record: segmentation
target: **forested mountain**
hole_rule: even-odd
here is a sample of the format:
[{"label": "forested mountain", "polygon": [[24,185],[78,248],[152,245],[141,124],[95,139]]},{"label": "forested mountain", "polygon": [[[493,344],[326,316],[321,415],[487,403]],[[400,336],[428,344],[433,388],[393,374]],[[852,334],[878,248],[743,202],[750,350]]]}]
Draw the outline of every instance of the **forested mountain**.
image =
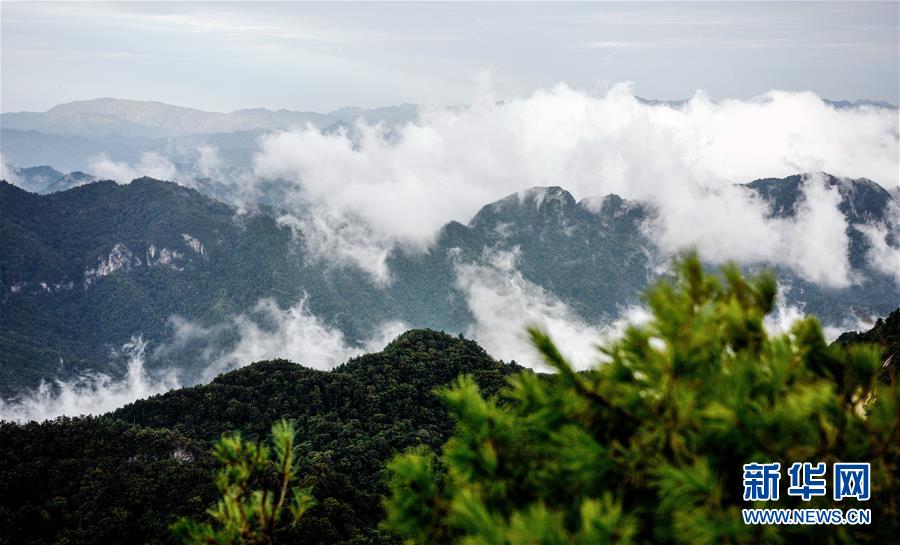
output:
[{"label": "forested mountain", "polygon": [[[337,266],[310,253],[302,237],[278,220],[284,212],[264,205],[243,212],[195,191],[172,183],[143,178],[123,186],[107,180],[48,195],[35,195],[5,182],[0,185],[0,328],[0,396],[8,398],[47,379],[76,377],[88,369],[118,376],[125,370],[110,354],[138,334],[156,348],[172,340],[172,315],[209,328],[252,310],[260,300],[271,299],[283,310],[304,301],[308,312],[345,335],[348,343],[361,345],[388,322],[466,333],[477,319],[472,310],[472,277],[497,270],[497,259],[514,256],[513,270],[528,284],[557,298],[587,322],[602,323],[614,319],[623,307],[639,302],[638,295],[666,261],[647,234],[647,221],[656,213],[652,207],[612,195],[578,201],[560,187],[531,188],[485,206],[465,225],[453,221],[442,228],[434,244],[425,252],[395,248],[386,258],[392,281],[384,285],[354,266]],[[869,268],[865,258],[869,242],[854,227],[883,221],[892,196],[871,181],[827,179],[840,187],[842,209],[849,222],[851,263],[862,280],[846,289],[823,288],[782,269],[778,275],[790,285],[789,300],[835,324],[851,315],[884,315],[897,305],[895,280]],[[802,193],[800,176],[758,181],[748,185],[770,203],[773,215],[790,216]],[[186,384],[199,379],[203,363],[194,352],[149,352],[147,367],[176,367]],[[220,342],[234,342],[236,333],[225,331]],[[477,267],[471,275],[460,274],[468,264]]]},{"label": "forested mountain", "polygon": [[298,430],[304,485],[311,485],[318,505],[307,514],[295,537],[298,542],[323,545],[385,543],[399,543],[377,529],[383,514],[379,500],[385,489],[382,474],[385,461],[405,448],[417,445],[440,446],[453,429],[445,407],[432,392],[461,374],[470,374],[487,394],[496,393],[505,383],[506,377],[522,368],[494,360],[474,342],[431,331],[410,331],[400,336],[379,353],[358,357],[329,372],[315,371],[287,361],[262,361],[222,376],[208,384],[175,391],[134,403],[104,417],[72,418],[23,425],[0,423],[0,543],[7,545],[59,543],[94,545],[113,543],[174,543],[167,526],[183,515],[200,516],[215,497],[210,446],[222,433],[240,430],[249,439],[264,439],[272,422],[283,417],[295,421]]},{"label": "forested mountain", "polygon": [[[109,351],[137,333],[156,340],[164,336],[167,319],[173,314],[215,322],[253,305],[260,297],[273,297],[284,305],[295,301],[305,289],[316,288],[325,281],[320,271],[311,278],[303,278],[302,258],[289,251],[290,232],[277,226],[271,213],[236,217],[233,208],[175,184],[141,178],[126,186],[104,181],[48,196],[35,196],[5,183],[0,188],[3,245],[0,249],[3,335],[3,386],[8,393],[14,384],[33,384],[42,376],[65,376],[89,368],[108,372]],[[329,289],[316,290],[324,299]]]},{"label": "forested mountain", "polygon": [[[869,245],[863,232],[854,227],[870,224],[880,224],[887,221],[893,199],[888,191],[873,181],[865,179],[849,180],[826,175],[825,186],[836,190],[841,197],[838,207],[851,228],[847,232],[850,239],[850,248],[849,261],[854,268],[866,268],[866,255]],[[772,178],[757,180],[745,185],[756,192],[768,203],[771,215],[775,217],[789,218],[796,216],[803,193],[803,178],[799,174],[782,179]],[[888,234],[896,238],[897,233]]]}]

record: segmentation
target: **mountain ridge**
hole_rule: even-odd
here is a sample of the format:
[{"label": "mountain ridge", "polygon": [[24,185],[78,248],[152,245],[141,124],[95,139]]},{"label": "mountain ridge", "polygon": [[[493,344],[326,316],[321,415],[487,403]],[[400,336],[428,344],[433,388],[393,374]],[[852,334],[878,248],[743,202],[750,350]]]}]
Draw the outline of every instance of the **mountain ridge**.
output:
[{"label": "mountain ridge", "polygon": [[7,112],[0,115],[0,126],[7,129],[36,130],[44,133],[68,135],[99,135],[120,134],[124,136],[155,138],[191,134],[228,133],[251,130],[282,130],[301,127],[310,124],[322,129],[339,122],[352,122],[360,118],[370,122],[402,123],[415,119],[418,107],[408,103],[369,109],[346,107],[323,113],[311,111],[299,111],[284,109],[248,108],[225,112],[208,111],[153,101],[143,101],[107,97],[59,104],[43,112]]},{"label": "mountain ridge", "polygon": [[[249,440],[264,440],[272,423],[284,417],[292,420],[299,433],[298,449],[304,484],[312,487],[318,503],[304,517],[295,541],[316,545],[399,545],[399,541],[379,531],[384,464],[392,455],[414,446],[440,447],[455,426],[434,390],[452,382],[460,374],[469,374],[487,395],[497,394],[511,374],[523,372],[521,367],[494,359],[475,342],[435,331],[419,330],[402,334],[384,350],[358,357],[331,371],[318,371],[284,360],[263,360],[221,375],[209,382],[141,400],[99,417],[64,417],[39,423],[0,423],[0,526],[10,543],[66,542],[75,545],[128,542],[162,545],[176,542],[168,527],[181,515],[200,516],[216,497],[213,477],[217,467],[209,449],[220,434],[238,431]],[[39,524],[33,522],[43,513],[54,513]]]},{"label": "mountain ridge", "polygon": [[[351,123],[360,118],[372,123],[402,124],[416,119],[420,105],[407,103],[369,108],[347,106],[324,112],[310,110],[272,109],[263,107],[241,108],[229,112],[211,111],[171,104],[159,101],[101,97],[58,104],[43,112],[21,111],[0,113],[0,127],[8,129],[35,130],[51,134],[74,135],[99,135],[120,134],[124,136],[157,138],[167,136],[253,130],[280,130],[301,127],[309,123],[321,129],[340,123]],[[825,103],[836,109],[864,108],[897,109],[897,105],[864,99],[848,100],[823,99]],[[685,106],[689,100],[658,100],[635,97],[640,103],[653,106],[662,105],[677,109]]]},{"label": "mountain ridge", "polygon": [[[251,315],[261,300],[271,299],[277,309],[289,309],[304,300],[303,310],[357,346],[369,341],[385,322],[468,333],[485,317],[474,312],[503,312],[502,308],[479,309],[472,290],[526,291],[535,297],[551,297],[571,310],[571,316],[590,324],[610,323],[626,308],[641,303],[638,294],[659,276],[660,255],[643,228],[652,208],[614,195],[578,201],[561,187],[534,188],[506,196],[482,207],[467,223],[449,222],[441,228],[432,246],[423,252],[390,251],[386,263],[395,280],[387,285],[377,284],[364,270],[350,266],[334,267],[309,252],[291,229],[277,221],[280,211],[264,206],[242,215],[232,206],[176,183],[140,178],[128,185],[103,180],[51,195],[37,195],[5,183],[0,185],[0,232],[7,243],[0,247],[0,360],[0,396],[6,397],[37,386],[41,379],[69,379],[88,369],[118,377],[124,370],[109,354],[138,334],[153,346],[164,345],[173,333],[170,317],[177,316],[204,329],[230,324],[225,338],[235,340],[234,317]],[[865,314],[887,313],[896,286],[883,276],[840,290],[822,288],[780,268],[777,274],[791,286],[787,303],[804,303],[806,312],[818,314],[830,324],[846,318],[855,307]],[[177,366],[188,380],[204,371],[202,353],[187,352],[170,362],[148,354],[148,369]],[[858,208],[868,206],[868,194],[890,198],[890,194],[855,191],[843,198],[861,198]],[[861,255],[859,240],[851,237],[853,255]],[[878,216],[876,207],[862,220]],[[801,188],[785,178],[795,192]]]}]

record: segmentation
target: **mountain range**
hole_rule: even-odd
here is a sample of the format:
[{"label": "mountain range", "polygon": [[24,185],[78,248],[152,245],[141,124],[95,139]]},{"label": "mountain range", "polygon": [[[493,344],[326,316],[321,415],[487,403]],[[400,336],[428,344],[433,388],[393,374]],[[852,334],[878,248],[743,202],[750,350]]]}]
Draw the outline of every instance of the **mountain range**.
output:
[{"label": "mountain range", "polygon": [[347,107],[325,113],[255,108],[226,113],[204,111],[161,103],[108,98],[63,103],[45,112],[9,112],[0,114],[0,138],[4,163],[17,166],[34,165],[51,165],[65,170],[90,172],[94,161],[99,157],[130,164],[139,163],[144,153],[156,153],[172,158],[176,165],[195,160],[190,155],[200,146],[213,146],[218,150],[224,168],[246,168],[258,148],[258,138],[269,131],[302,128],[310,125],[324,131],[332,131],[351,126],[358,120],[389,125],[402,124],[416,119],[419,113],[417,105],[405,104],[369,109]]},{"label": "mountain range", "polygon": [[15,176],[20,187],[34,193],[44,194],[62,191],[97,180],[94,176],[81,171],[74,171],[65,174],[47,165],[41,165],[32,167],[18,168],[13,168],[12,172]]},{"label": "mountain range", "polygon": [[325,113],[281,109],[276,111],[263,108],[243,109],[228,113],[212,112],[176,106],[158,102],[129,100],[110,98],[100,98],[92,100],[76,101],[58,105],[45,112],[11,112],[0,114],[0,126],[7,129],[34,130],[49,134],[105,135],[116,134],[121,136],[152,138],[193,134],[224,133],[255,130],[281,130],[304,127],[309,124],[324,129],[335,124],[363,119],[371,123],[401,123],[415,119],[417,115],[417,105],[406,104],[370,109],[347,107]]},{"label": "mountain range", "polygon": [[[223,133],[257,130],[281,130],[303,127],[310,124],[321,129],[340,123],[352,123],[359,119],[372,123],[400,124],[415,120],[418,115],[418,104],[405,104],[369,109],[346,107],[324,113],[278,109],[254,108],[237,110],[229,113],[213,112],[150,101],[142,101],[111,98],[99,98],[60,104],[44,112],[7,112],[0,115],[0,126],[7,129],[40,131],[47,134],[112,135],[152,138],[181,135]],[[866,107],[896,109],[895,105],[884,102],[864,100],[849,101],[845,100],[834,101],[825,99],[826,103],[836,108],[853,108]],[[661,101],[636,97],[643,103],[653,105],[664,104],[674,108],[684,107],[687,100]]]},{"label": "mountain range", "polygon": [[[639,292],[664,272],[669,257],[661,253],[646,230],[655,212],[652,206],[610,195],[577,201],[561,187],[534,187],[485,205],[468,223],[450,222],[440,230],[434,243],[425,251],[394,247],[385,260],[392,279],[383,284],[356,266],[335,264],[311,251],[302,228],[297,232],[284,220],[286,211],[263,205],[244,212],[197,191],[169,182],[142,178],[125,185],[104,180],[41,196],[4,182],[0,186],[0,332],[0,396],[10,398],[37,386],[44,379],[73,379],[89,371],[121,376],[126,370],[113,354],[137,335],[156,348],[147,354],[148,369],[176,368],[186,384],[207,378],[213,351],[239,343],[249,321],[258,323],[252,334],[278,331],[284,320],[301,320],[338,335],[351,347],[366,347],[392,323],[394,328],[420,327],[489,337],[492,326],[510,327],[509,305],[516,300],[524,313],[536,305],[585,324],[609,324],[626,308],[639,304]],[[839,190],[841,210],[848,222],[850,264],[861,281],[841,289],[820,287],[785,268],[776,269],[782,282],[789,287],[784,302],[820,316],[826,323],[841,324],[850,316],[887,315],[897,304],[895,279],[867,265],[868,240],[857,231],[860,225],[883,224],[894,197],[872,181],[827,178],[826,184]],[[790,217],[802,201],[803,176],[757,180],[745,186],[769,203],[772,216]],[[190,330],[193,342],[175,342]]]},{"label": "mountain range", "polygon": [[[198,147],[211,146],[218,150],[223,169],[245,169],[251,164],[260,136],[272,131],[302,128],[310,125],[325,132],[352,127],[356,121],[362,120],[370,124],[381,123],[389,127],[415,121],[419,116],[419,105],[404,104],[370,109],[347,107],[324,113],[308,111],[272,110],[261,108],[243,109],[228,113],[212,112],[155,102],[105,98],[59,104],[45,112],[8,112],[0,114],[0,138],[3,161],[12,166],[51,165],[61,170],[92,172],[93,163],[99,156],[120,163],[137,164],[145,153],[155,153],[168,158],[182,171],[191,172]],[[893,104],[866,100],[823,100],[834,109],[870,108],[897,109]],[[635,97],[643,104],[664,105],[677,109],[686,105],[688,100],[659,101]]]}]

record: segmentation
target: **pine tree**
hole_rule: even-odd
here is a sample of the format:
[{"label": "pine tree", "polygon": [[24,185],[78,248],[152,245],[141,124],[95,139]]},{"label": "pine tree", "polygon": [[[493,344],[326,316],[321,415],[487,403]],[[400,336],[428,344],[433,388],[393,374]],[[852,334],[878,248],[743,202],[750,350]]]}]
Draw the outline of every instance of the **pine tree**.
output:
[{"label": "pine tree", "polygon": [[302,516],[314,504],[310,490],[291,485],[298,479],[295,446],[295,431],[292,423],[282,420],[273,425],[271,430],[272,458],[268,446],[244,440],[239,434],[224,436],[215,444],[213,454],[224,466],[217,475],[216,484],[223,497],[208,512],[213,521],[200,523],[183,518],[172,527],[175,532],[187,545],[271,545],[277,534],[298,524]]},{"label": "pine tree", "polygon": [[[705,273],[697,256],[689,255],[677,261],[674,279],[657,284],[644,295],[653,316],[647,324],[629,326],[623,338],[600,350],[603,362],[590,372],[576,373],[548,336],[536,328],[529,331],[534,345],[556,372],[552,377],[521,372],[501,396],[485,400],[472,378],[463,377],[439,394],[456,418],[456,431],[438,456],[424,448],[406,452],[390,461],[386,527],[412,544],[502,545],[507,544],[671,544],[889,543],[899,535],[898,482],[900,447],[897,386],[877,381],[881,359],[877,349],[865,346],[829,347],[815,318],[797,320],[788,334],[769,335],[764,327],[764,317],[773,310],[777,285],[769,273],[745,280],[736,266],[725,266],[719,275]],[[830,494],[804,502],[785,493],[789,479],[784,473],[778,502],[743,501],[743,463],[780,462],[782,468],[803,462],[871,462],[871,502],[833,501]],[[768,526],[743,524],[742,508],[872,508],[873,524],[860,526]]]}]

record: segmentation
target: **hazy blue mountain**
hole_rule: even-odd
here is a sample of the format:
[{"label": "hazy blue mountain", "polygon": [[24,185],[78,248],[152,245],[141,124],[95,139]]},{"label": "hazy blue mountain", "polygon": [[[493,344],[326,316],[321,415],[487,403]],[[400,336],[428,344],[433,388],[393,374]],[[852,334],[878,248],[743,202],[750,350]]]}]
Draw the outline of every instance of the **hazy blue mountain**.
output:
[{"label": "hazy blue mountain", "polygon": [[[340,122],[349,123],[362,119],[370,123],[402,124],[418,118],[418,105],[406,104],[369,109],[347,107],[323,113],[307,111],[271,110],[264,108],[243,109],[228,113],[206,111],[150,101],[142,101],[111,98],[99,98],[91,100],[76,101],[57,105],[45,112],[9,112],[0,114],[0,126],[5,129],[34,130],[47,134],[91,136],[116,134],[125,137],[159,138],[163,137],[259,130],[279,130],[303,127],[309,124],[322,129]],[[895,105],[877,101],[863,100],[824,100],[836,108],[876,107],[897,109]],[[637,97],[643,103],[653,105],[665,104],[677,108],[684,106],[688,100],[656,100]]]},{"label": "hazy blue mountain", "polygon": [[43,165],[33,167],[15,168],[14,172],[22,188],[35,193],[51,193],[73,188],[96,180],[95,176],[79,171],[71,172],[64,174],[49,166]]},{"label": "hazy blue mountain", "polygon": [[50,164],[63,171],[81,171],[90,172],[92,159],[104,154],[112,160],[132,164],[137,163],[145,152],[163,152],[166,148],[166,139],[128,138],[122,137],[43,134],[39,131],[10,129],[4,126],[0,131],[0,151],[6,164],[22,167],[30,165]]},{"label": "hazy blue mountain", "polygon": [[140,101],[109,98],[78,101],[58,105],[45,112],[12,112],[0,114],[0,126],[6,129],[34,130],[49,134],[76,135],[103,135],[116,134],[127,137],[141,137],[156,138],[170,136],[258,130],[275,130],[301,128],[309,124],[322,129],[339,121],[352,122],[359,118],[370,122],[403,123],[417,118],[417,109],[415,105],[404,104],[373,109],[345,108],[326,113],[292,111],[284,109],[274,111],[263,108],[243,109],[228,113],[212,112],[149,101]]},{"label": "hazy blue mountain", "polygon": [[843,109],[865,107],[870,107],[888,109],[897,109],[898,106],[885,101],[876,101],[865,99],[859,99],[851,101],[847,100],[834,100],[824,99],[825,102],[838,109]]},{"label": "hazy blue mountain", "polygon": [[14,174],[18,177],[18,181],[24,189],[34,192],[41,193],[46,192],[46,188],[51,184],[64,176],[64,174],[47,165],[36,166],[23,168],[14,168]]},{"label": "hazy blue mountain", "polygon": [[[647,235],[645,221],[656,213],[651,206],[611,195],[577,201],[561,187],[539,187],[522,191],[484,206],[467,224],[452,222],[442,228],[435,243],[424,253],[395,249],[386,260],[394,281],[380,286],[366,272],[351,266],[336,266],[308,254],[305,244],[277,221],[280,211],[264,206],[245,214],[198,191],[144,177],[124,186],[106,180],[47,195],[36,195],[6,183],[0,184],[0,271],[0,395],[8,396],[47,377],[69,377],[88,369],[122,373],[109,354],[138,333],[157,346],[171,335],[168,319],[174,314],[210,328],[250,309],[262,298],[272,298],[284,309],[306,297],[310,312],[346,335],[348,342],[362,342],[386,322],[464,333],[474,322],[464,290],[458,284],[458,266],[466,263],[489,268],[498,254],[516,254],[515,268],[526,279],[568,305],[585,320],[596,323],[615,318],[623,307],[640,302],[637,295],[667,262]],[[787,299],[835,324],[852,315],[885,315],[898,305],[895,280],[869,269],[864,259],[867,241],[851,232],[851,262],[862,280],[846,289],[821,288],[782,268],[777,273],[790,288]],[[828,179],[842,191],[841,208],[851,224],[882,220],[892,195],[868,181]],[[754,181],[748,186],[770,201],[773,214],[791,215],[802,191],[800,177]],[[188,369],[199,364],[187,354],[175,364]],[[150,360],[148,366],[174,363]]]},{"label": "hazy blue mountain", "polygon": [[90,183],[97,180],[94,176],[81,171],[74,171],[66,174],[49,184],[43,192],[50,193],[62,191]]}]

